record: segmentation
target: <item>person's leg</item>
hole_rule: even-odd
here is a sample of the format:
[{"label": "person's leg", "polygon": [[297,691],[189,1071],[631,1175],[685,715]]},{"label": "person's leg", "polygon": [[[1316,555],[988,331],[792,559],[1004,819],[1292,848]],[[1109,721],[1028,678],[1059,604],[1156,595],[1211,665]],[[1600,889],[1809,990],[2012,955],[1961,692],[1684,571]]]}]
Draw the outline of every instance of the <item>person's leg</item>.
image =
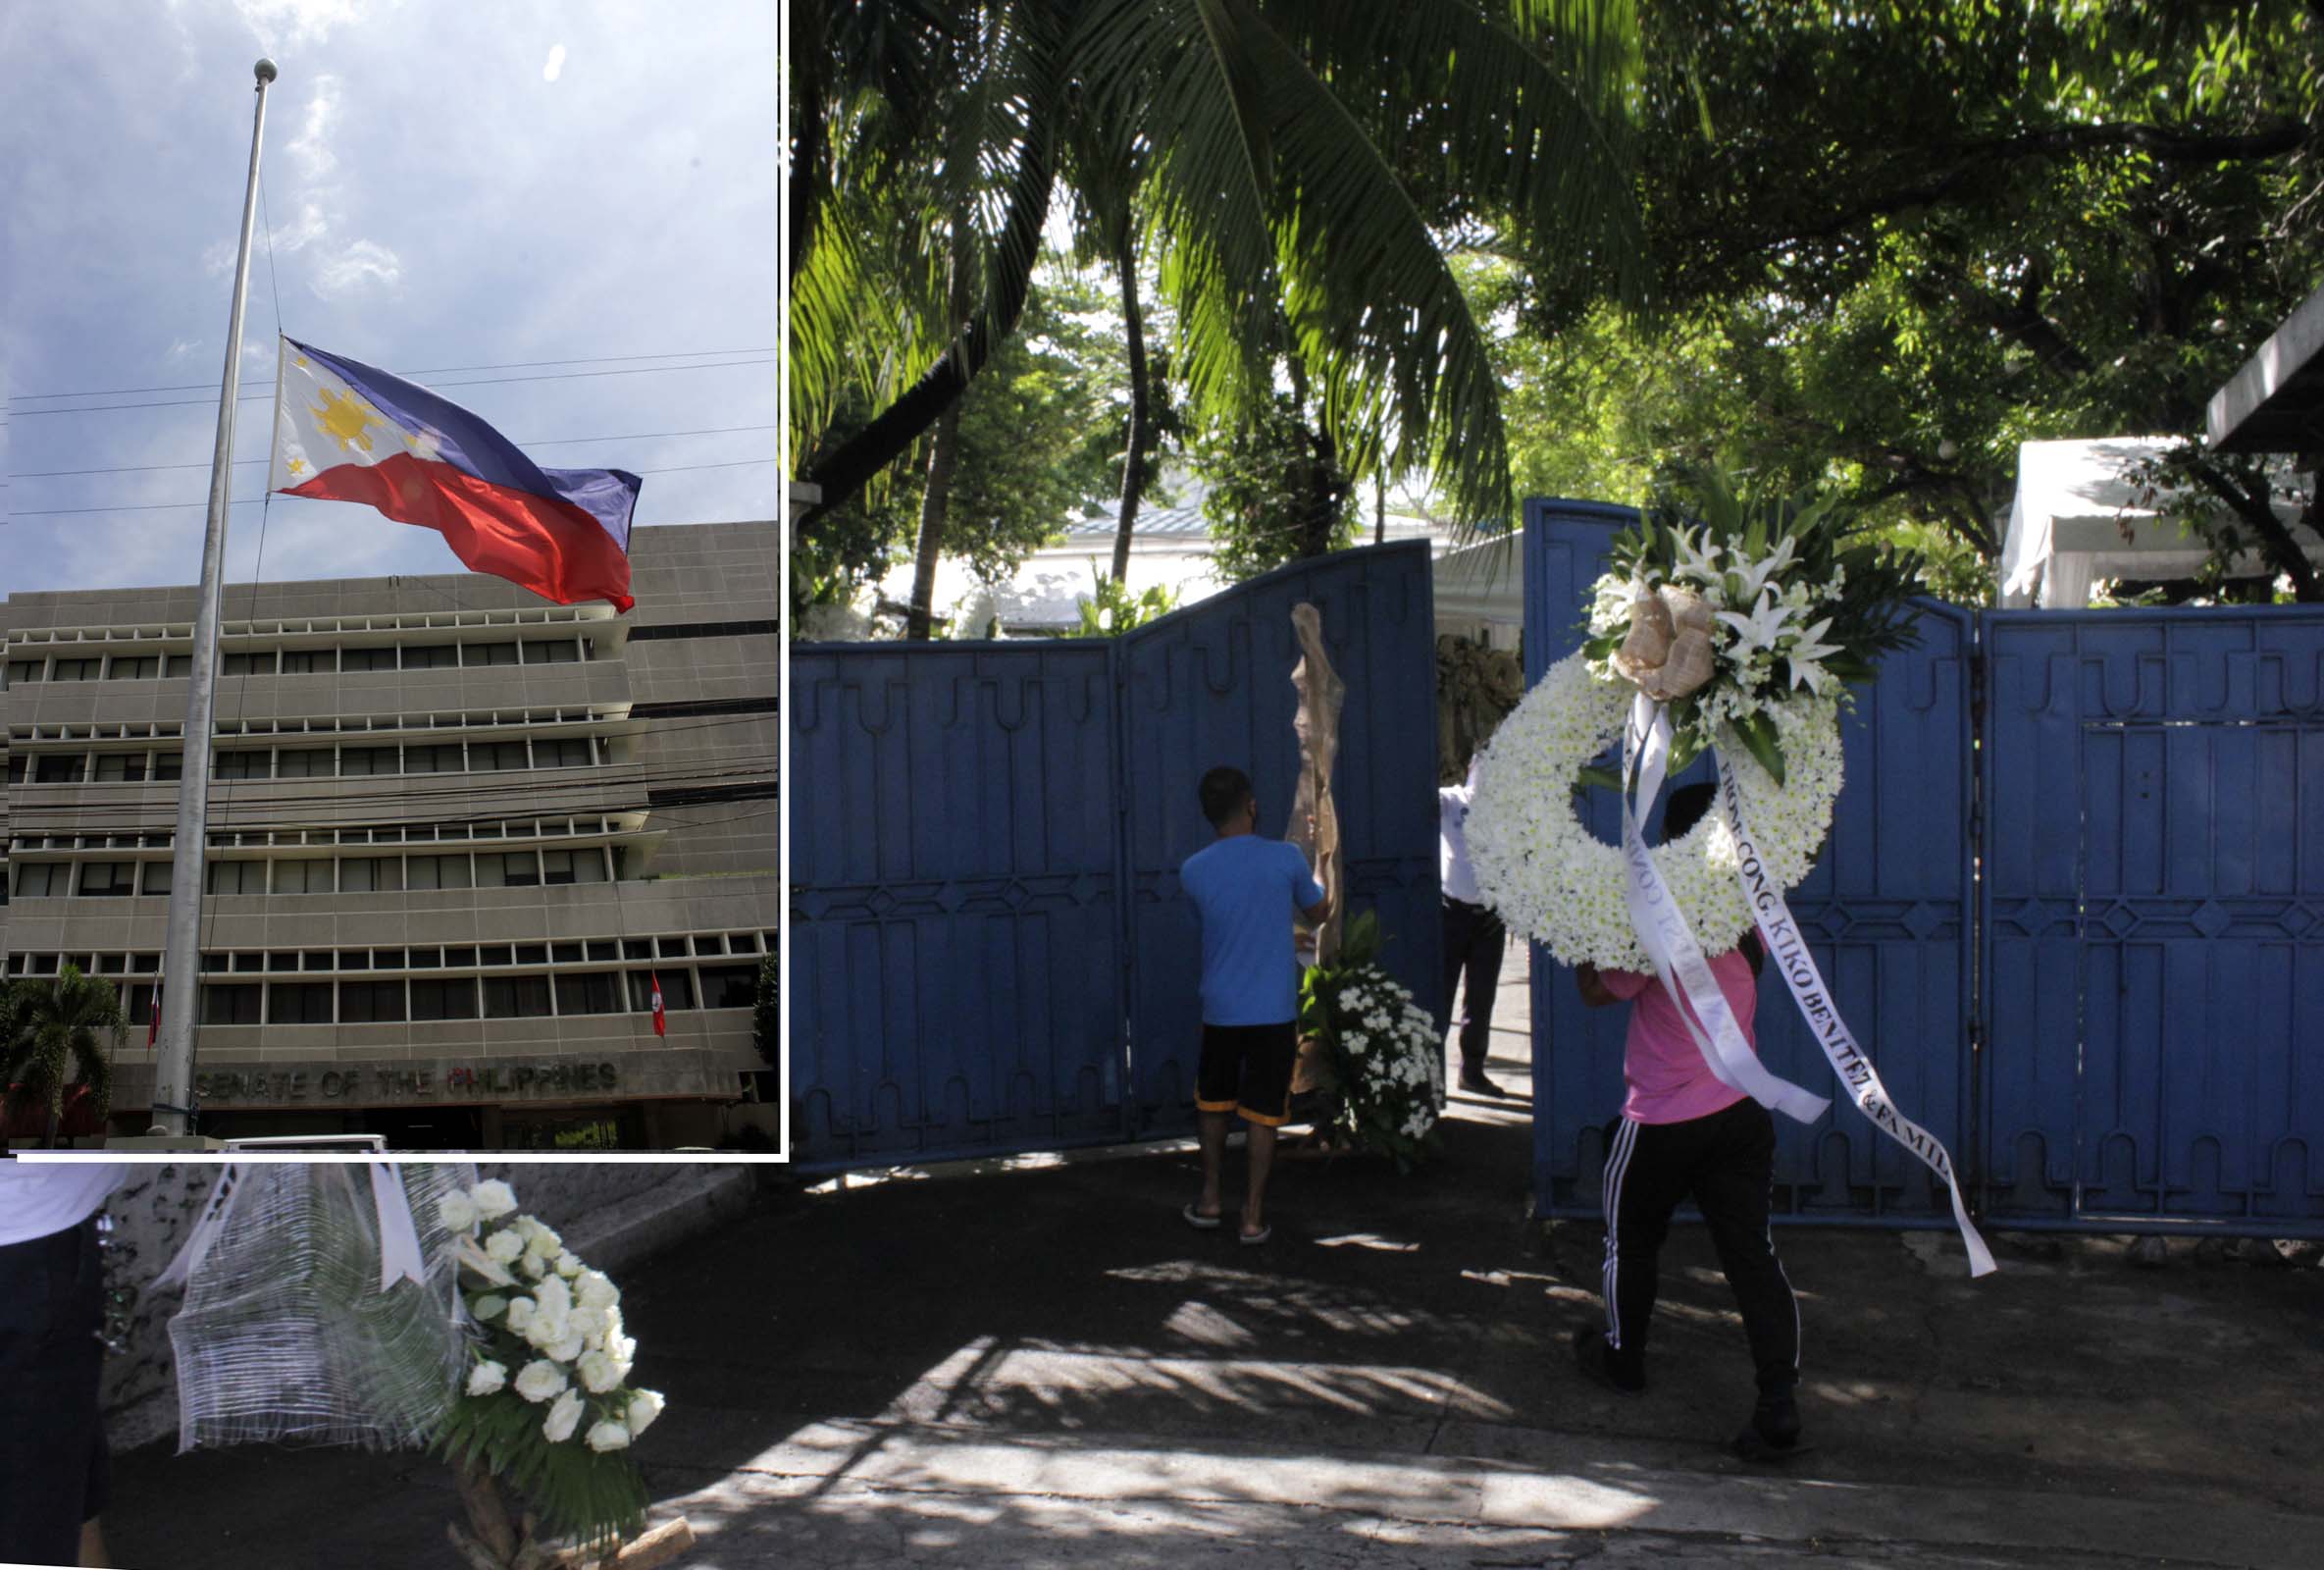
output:
[{"label": "person's leg", "polygon": [[1453,1076],[1449,1060],[1450,1046],[1459,1027],[1461,1016],[1456,1011],[1457,993],[1461,975],[1466,966],[1477,908],[1446,896],[1442,901],[1443,970],[1444,976],[1443,1001],[1439,1018],[1444,1021],[1440,1034],[1440,1051],[1446,1071],[1444,1081],[1449,1084]]},{"label": "person's leg", "polygon": [[1286,1021],[1278,1025],[1254,1026],[1244,1031],[1243,1077],[1238,1115],[1247,1125],[1247,1187],[1239,1233],[1247,1240],[1257,1240],[1270,1231],[1264,1207],[1278,1129],[1288,1121],[1292,1079],[1297,1054],[1297,1021]]},{"label": "person's leg", "polygon": [[1620,1124],[1605,1175],[1604,1211],[1608,1223],[1601,1282],[1605,1314],[1601,1337],[1606,1372],[1615,1384],[1626,1389],[1643,1388],[1645,1348],[1659,1285],[1658,1254],[1667,1236],[1671,1216],[1685,1190],[1692,1124],[1646,1125],[1625,1117]]},{"label": "person's leg", "polygon": [[99,1430],[93,1437],[82,1505],[83,1521],[80,1536],[78,1565],[82,1567],[105,1567],[111,1564],[101,1530],[101,1518],[111,1505],[110,1449],[100,1422]]},{"label": "person's leg", "polygon": [[102,1290],[93,1222],[67,1231],[0,1248],[0,1561],[69,1566],[78,1559],[92,1448],[102,1443],[99,1407]]},{"label": "person's leg", "polygon": [[1506,946],[1506,925],[1497,912],[1480,911],[1464,957],[1466,983],[1460,1041],[1463,1078],[1482,1081],[1490,1043],[1489,1033]]},{"label": "person's leg", "polygon": [[1773,1245],[1770,1224],[1775,1128],[1769,1112],[1747,1099],[1714,1116],[1719,1137],[1697,1173],[1692,1191],[1744,1322],[1760,1397],[1752,1422],[1759,1440],[1776,1450],[1796,1448],[1799,1427],[1794,1398],[1800,1348],[1800,1324],[1796,1298]]},{"label": "person's leg", "polygon": [[108,1567],[111,1562],[105,1546],[99,1521],[92,1519],[83,1524],[77,1564],[81,1567]]},{"label": "person's leg", "polygon": [[1197,1093],[1204,1185],[1192,1211],[1202,1218],[1216,1218],[1222,1213],[1222,1172],[1225,1138],[1238,1102],[1241,1066],[1239,1050],[1227,1032],[1219,1027],[1205,1024],[1198,1063]]}]

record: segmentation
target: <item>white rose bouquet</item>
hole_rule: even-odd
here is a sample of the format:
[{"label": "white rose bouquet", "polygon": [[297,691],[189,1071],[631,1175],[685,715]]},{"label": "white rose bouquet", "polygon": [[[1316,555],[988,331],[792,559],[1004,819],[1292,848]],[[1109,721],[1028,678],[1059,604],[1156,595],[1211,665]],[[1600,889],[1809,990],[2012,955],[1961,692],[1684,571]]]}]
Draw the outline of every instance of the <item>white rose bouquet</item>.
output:
[{"label": "white rose bouquet", "polygon": [[1376,964],[1379,936],[1375,913],[1366,912],[1351,920],[1334,963],[1308,971],[1303,982],[1301,1030],[1324,1043],[1336,1103],[1333,1125],[1360,1146],[1394,1158],[1407,1173],[1441,1147],[1436,1126],[1443,1090],[1443,1063],[1435,1021]]},{"label": "white rose bouquet", "polygon": [[513,1191],[504,1181],[489,1180],[442,1198],[438,1214],[456,1238],[463,1297],[473,1338],[463,1388],[437,1445],[458,1466],[503,1481],[537,1505],[547,1524],[587,1547],[636,1536],[644,1527],[647,1493],[629,1445],[660,1415],[662,1396],[628,1384],[638,1346],[624,1329],[619,1289],[566,1247],[553,1230],[518,1209]]}]

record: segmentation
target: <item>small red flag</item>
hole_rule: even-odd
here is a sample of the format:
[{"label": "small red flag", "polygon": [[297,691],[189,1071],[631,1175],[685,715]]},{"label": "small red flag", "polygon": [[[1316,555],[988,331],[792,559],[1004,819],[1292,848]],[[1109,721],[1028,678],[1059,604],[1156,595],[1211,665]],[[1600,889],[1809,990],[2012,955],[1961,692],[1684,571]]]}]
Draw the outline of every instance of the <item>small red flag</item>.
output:
[{"label": "small red flag", "polygon": [[651,982],[651,1007],[653,1026],[657,1037],[666,1037],[666,1015],[662,991],[659,985],[657,971],[648,971]]}]

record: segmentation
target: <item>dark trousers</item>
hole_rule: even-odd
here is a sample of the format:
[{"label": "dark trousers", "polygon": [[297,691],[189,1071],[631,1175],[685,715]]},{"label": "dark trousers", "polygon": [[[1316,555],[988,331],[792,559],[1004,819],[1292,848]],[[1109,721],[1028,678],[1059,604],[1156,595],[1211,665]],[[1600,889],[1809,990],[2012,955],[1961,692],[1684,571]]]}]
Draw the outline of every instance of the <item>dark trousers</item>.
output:
[{"label": "dark trousers", "polygon": [[1800,1331],[1795,1296],[1774,1249],[1769,1226],[1775,1131],[1771,1113],[1748,1097],[1708,1117],[1660,1125],[1620,1119],[1606,1168],[1604,1204],[1608,1230],[1602,1279],[1609,1351],[1625,1375],[1642,1375],[1644,1350],[1658,1287],[1657,1258],[1677,1205],[1690,1196],[1705,1220],[1720,1263],[1740,1310],[1762,1393],[1787,1392],[1797,1382]]},{"label": "dark trousers", "polygon": [[105,1508],[109,1467],[99,1409],[103,1290],[94,1218],[67,1230],[0,1248],[0,1561],[68,1566],[78,1562],[81,1526]]},{"label": "dark trousers", "polygon": [[[1444,1012],[1449,1021],[1445,1033],[1448,1042],[1457,1027],[1463,1073],[1481,1073],[1487,1058],[1491,1019],[1506,946],[1506,928],[1502,917],[1486,907],[1447,897],[1442,900],[1444,966]],[[1452,1020],[1455,990],[1465,973],[1466,986],[1461,1017]]]}]

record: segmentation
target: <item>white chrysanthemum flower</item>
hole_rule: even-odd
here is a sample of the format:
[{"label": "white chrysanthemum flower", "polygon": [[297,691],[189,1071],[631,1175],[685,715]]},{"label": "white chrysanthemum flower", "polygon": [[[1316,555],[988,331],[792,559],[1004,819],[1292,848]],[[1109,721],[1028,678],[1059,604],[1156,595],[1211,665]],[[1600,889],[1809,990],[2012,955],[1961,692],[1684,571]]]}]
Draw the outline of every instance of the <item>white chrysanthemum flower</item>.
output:
[{"label": "white chrysanthemum flower", "polygon": [[535,1289],[534,1296],[542,1312],[560,1318],[569,1314],[575,1305],[571,1290],[563,1280],[552,1278],[542,1281]]},{"label": "white chrysanthemum flower", "polygon": [[495,1220],[515,1210],[516,1200],[510,1185],[500,1179],[488,1179],[479,1183],[470,1191],[468,1196],[484,1220]]},{"label": "white chrysanthemum flower", "polygon": [[480,1213],[474,1202],[463,1192],[456,1190],[443,1196],[439,1203],[439,1219],[445,1229],[454,1233],[465,1233],[474,1230],[480,1222]]},{"label": "white chrysanthemum flower", "polygon": [[626,1425],[633,1438],[643,1434],[660,1414],[665,1404],[663,1396],[658,1391],[639,1390],[632,1396],[625,1414]]},{"label": "white chrysanthemum flower", "polygon": [[578,1279],[575,1291],[576,1300],[583,1306],[599,1309],[611,1308],[619,1302],[619,1294],[612,1282],[601,1272],[587,1269]]},{"label": "white chrysanthemum flower", "polygon": [[602,1351],[588,1351],[581,1356],[577,1365],[577,1374],[583,1387],[593,1393],[606,1393],[617,1387],[621,1382],[622,1374],[619,1366],[614,1359]]},{"label": "white chrysanthemum flower", "polygon": [[587,1434],[586,1441],[592,1450],[602,1453],[625,1448],[631,1443],[631,1431],[622,1423],[605,1419],[593,1426]]},{"label": "white chrysanthemum flower", "polygon": [[490,1360],[479,1362],[471,1371],[465,1388],[469,1396],[486,1396],[499,1391],[507,1384],[507,1371],[504,1364]]},{"label": "white chrysanthemum flower", "polygon": [[570,1281],[582,1275],[586,1267],[583,1261],[569,1249],[558,1255],[554,1268],[558,1276]]},{"label": "white chrysanthemum flower", "polygon": [[570,1439],[577,1428],[586,1406],[579,1393],[567,1388],[551,1405],[542,1425],[545,1438],[552,1443],[560,1443]]},{"label": "white chrysanthemum flower", "polygon": [[542,1359],[530,1362],[515,1376],[514,1387],[518,1394],[535,1403],[545,1401],[567,1389],[568,1382],[565,1372],[556,1363]]},{"label": "white chrysanthemum flower", "polygon": [[491,1234],[485,1241],[485,1251],[489,1258],[501,1265],[508,1265],[517,1260],[524,1252],[523,1239],[512,1230],[504,1229]]},{"label": "white chrysanthemum flower", "polygon": [[532,1323],[539,1310],[539,1306],[535,1299],[529,1296],[517,1296],[508,1300],[506,1328],[512,1332],[521,1334]]}]

